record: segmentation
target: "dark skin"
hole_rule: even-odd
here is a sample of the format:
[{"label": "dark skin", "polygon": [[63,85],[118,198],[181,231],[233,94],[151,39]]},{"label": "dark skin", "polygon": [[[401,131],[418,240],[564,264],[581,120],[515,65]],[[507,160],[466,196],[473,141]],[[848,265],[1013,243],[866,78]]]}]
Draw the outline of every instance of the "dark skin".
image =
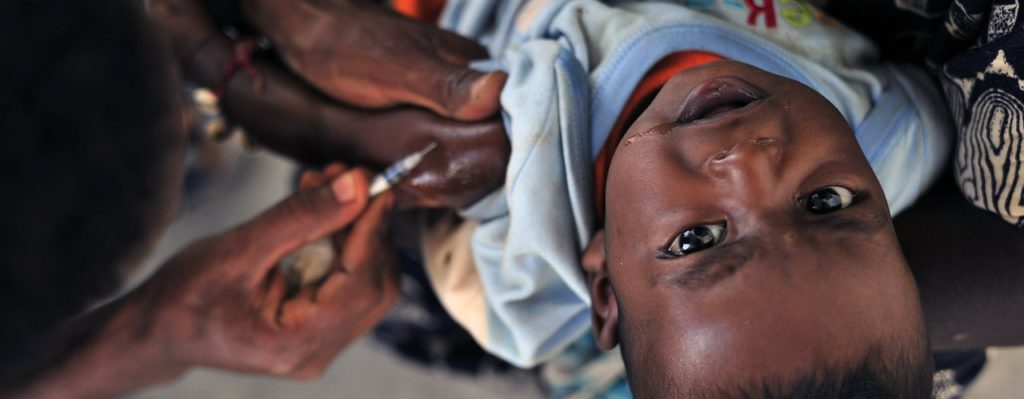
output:
[{"label": "dark skin", "polygon": [[[263,84],[243,72],[232,76],[221,104],[228,117],[245,128],[254,140],[278,152],[315,166],[338,160],[380,169],[434,141],[439,146],[414,173],[394,190],[398,207],[466,207],[502,184],[510,148],[497,112],[499,92],[505,81],[504,73],[483,74],[466,68],[470,60],[486,57],[486,52],[474,42],[396,14],[374,3],[355,1],[299,1],[255,0],[241,2],[254,24],[272,39],[282,62],[267,57],[255,60]],[[173,48],[187,79],[208,87],[218,87],[233,54],[233,44],[216,29],[198,0],[151,0],[150,13]],[[351,43],[376,43],[371,50]]]},{"label": "dark skin", "polygon": [[[363,170],[348,169],[336,163],[321,172],[308,172],[301,178],[300,191],[248,222],[226,232],[196,242],[165,263],[157,274],[136,290],[89,317],[105,318],[86,343],[55,365],[7,396],[22,398],[102,398],[116,396],[147,386],[175,379],[191,367],[209,367],[311,380],[323,373],[337,354],[382,319],[400,294],[393,251],[386,240],[387,216],[394,198],[388,192],[372,200],[367,197],[369,175]],[[279,259],[303,244],[331,234],[341,254],[333,269],[319,285],[305,287],[293,296],[286,296],[286,280],[276,267]],[[170,213],[174,200],[152,206],[153,215]],[[96,322],[87,318],[70,324],[67,329],[76,329],[75,324]],[[163,227],[155,222],[152,237]],[[167,187],[181,187],[180,182],[168,182]],[[171,193],[165,198],[179,198],[178,193]]]},{"label": "dark skin", "polygon": [[[317,163],[332,159],[332,154],[379,167],[400,156],[421,147],[422,136],[436,137],[443,142],[458,143],[458,149],[442,157],[426,159],[431,165],[419,172],[426,180],[410,180],[397,188],[397,202],[401,207],[410,204],[464,206],[499,184],[508,154],[508,144],[496,119],[476,125],[458,124],[419,110],[372,113],[349,109],[344,113],[317,97],[289,103],[296,106],[288,108],[274,96],[241,95],[245,101],[266,102],[265,107],[240,105],[235,113],[252,119],[250,130],[261,126],[261,140],[278,143],[271,146],[287,154]],[[1024,234],[967,203],[953,186],[931,191],[896,221],[898,236],[920,286],[933,346],[937,349],[979,348],[989,345],[1014,345],[1024,342],[1024,326],[1017,322],[1020,311],[1012,306],[1022,302],[1016,282],[1021,271],[1017,266],[1024,255],[1015,249],[1023,248]],[[335,1],[330,5],[320,2],[308,9],[325,11],[303,13],[313,21],[343,10],[364,19],[400,22],[407,42],[415,42],[412,49],[395,39],[386,40],[389,51],[374,54],[403,54],[402,60],[388,60],[406,70],[411,65],[437,65],[435,78],[410,81],[411,88],[391,87],[396,99],[385,102],[415,104],[447,116],[456,114],[430,103],[431,93],[444,94],[458,93],[458,89],[444,88],[445,82],[464,82],[462,65],[465,59],[477,57],[483,52],[477,45],[426,28],[423,24],[399,18],[389,11],[367,2]],[[394,146],[367,145],[366,151],[347,151],[348,144],[331,145],[332,140],[304,140],[276,132],[326,132],[325,136],[342,137],[320,127],[303,130],[274,125],[284,121],[315,120],[300,118],[256,118],[273,114],[266,112],[245,112],[246,108],[289,110],[296,116],[309,107],[297,104],[326,104],[325,118],[336,122],[310,125],[343,127],[358,122],[382,121],[366,127],[350,128],[349,132],[382,132],[375,126],[389,126],[389,121],[422,134],[374,136],[386,140],[398,139],[402,143]],[[354,66],[363,72],[368,64],[331,62],[325,54],[339,54],[338,59],[350,59],[353,49],[333,40],[307,40],[308,48],[323,45],[334,46],[318,52],[323,62],[305,63],[319,72],[298,66],[301,62],[294,56],[285,61],[303,79],[281,78],[295,88],[289,90],[307,97],[308,88],[298,84],[300,80],[313,83],[328,81],[330,75]],[[290,22],[267,17],[289,12],[281,9],[276,13],[259,13],[258,6],[273,7],[274,0],[250,0],[242,2],[250,20],[283,28]],[[443,167],[447,158],[478,172],[471,177],[456,180],[443,178],[457,174],[458,170]],[[230,90],[246,93],[252,88],[248,77],[239,75]],[[273,75],[272,67],[284,75],[290,72],[273,63],[263,62],[258,67]],[[325,88],[327,84],[317,84],[322,92],[344,101],[344,96]],[[230,50],[225,42],[216,52],[225,60]],[[375,154],[381,147],[393,149],[388,153],[362,158],[360,154]],[[323,32],[347,36],[329,24]],[[304,142],[329,143],[302,149]],[[860,11],[878,8],[857,3]],[[217,77],[222,67],[215,66],[211,76]],[[380,34],[369,27],[369,36]],[[413,181],[426,183],[410,187]],[[391,26],[378,22],[373,26]],[[419,91],[402,94],[402,90]],[[385,79],[378,84],[391,84]],[[448,54],[439,58],[430,55]]]},{"label": "dark skin", "polygon": [[275,0],[244,0],[240,3],[246,17],[281,48],[280,52],[285,64],[304,80],[336,100],[371,108],[386,108],[401,104],[412,104],[428,109],[441,116],[466,121],[475,121],[492,116],[499,107],[498,98],[492,94],[500,90],[506,78],[503,73],[484,74],[464,67],[472,60],[488,58],[486,51],[475,42],[417,21],[403,18],[390,9],[373,2],[356,0],[325,0],[290,2]]},{"label": "dark skin", "polygon": [[[153,281],[101,312],[107,318],[89,341],[15,393],[4,393],[22,397],[108,397],[174,378],[191,366],[223,367],[241,371],[310,378],[321,372],[331,357],[381,316],[396,297],[393,263],[386,257],[388,247],[381,234],[387,199],[370,202],[360,196],[341,203],[333,185],[345,168],[335,167],[303,178],[303,190],[252,222],[200,242],[176,256]],[[236,112],[244,118],[264,117],[249,130],[264,122],[271,125],[259,136],[266,144],[278,140],[281,152],[314,157],[324,139],[311,140],[315,145],[303,145],[305,138],[331,133],[330,124],[318,123],[320,115],[361,115],[386,122],[388,111],[367,114],[327,100],[280,65],[261,63],[271,95],[256,91],[244,73],[232,80],[226,107],[234,107],[243,98],[267,105],[258,112]],[[293,300],[280,297],[280,277],[269,267],[284,253],[328,231],[341,231],[336,237],[345,267],[329,276],[326,284],[305,290]],[[207,42],[210,61],[195,62],[208,68],[207,84],[216,85],[231,47],[221,38]],[[154,234],[165,223],[178,195],[174,190],[165,194],[166,203],[154,204]],[[180,177],[171,172],[164,187],[175,189],[180,186]],[[200,24],[180,25],[194,32],[203,32]],[[267,117],[272,109],[282,112],[280,119]],[[450,131],[451,127],[435,127],[427,132]],[[365,184],[365,171],[354,178]],[[287,130],[296,126],[314,126],[307,129]],[[178,161],[167,170],[180,170]],[[407,128],[416,118],[399,124]],[[287,234],[265,234],[279,229]],[[421,143],[409,142],[410,151]],[[271,76],[274,70],[287,77]],[[168,158],[180,160],[180,153]],[[358,118],[344,119],[354,124]]]},{"label": "dark skin", "polygon": [[[422,168],[420,174],[431,177],[433,183],[410,188],[406,180],[397,190],[398,205],[423,204],[430,206],[468,204],[487,191],[484,187],[499,185],[509,147],[496,120],[474,125],[459,124],[417,109],[395,112],[409,117],[395,120],[389,111],[372,112],[338,105],[309,87],[291,71],[272,61],[256,60],[267,82],[267,93],[256,93],[248,75],[238,73],[229,87],[228,113],[248,128],[251,134],[278,151],[316,164],[339,157],[380,167],[401,155],[422,147],[423,135],[433,138],[449,133],[466,138],[449,159],[465,160],[457,164],[485,166],[471,169],[485,171],[476,176],[484,179],[451,180],[442,178],[456,172],[442,166]],[[970,206],[956,191],[947,191],[928,195],[897,221],[904,249],[919,281],[935,348],[966,348],[1022,342],[1020,326],[1013,323],[1016,312],[1005,305],[1020,303],[1014,282],[1020,257],[1006,251],[1016,248],[1024,235]],[[212,42],[205,15],[194,7],[195,1],[153,0],[152,5],[170,4],[176,13],[164,15],[159,7],[152,8],[159,22],[175,37],[174,44],[186,68],[203,68],[203,73],[192,72],[190,76],[205,76],[205,85],[217,85],[231,51],[229,42],[215,34]],[[370,135],[399,144],[391,146],[367,145],[366,150],[348,151],[350,134],[336,134],[327,126],[351,133],[413,130],[424,134]],[[962,231],[969,227],[969,233],[944,235],[949,238],[945,245],[934,245],[928,238],[939,232]],[[387,127],[390,120],[399,121],[402,129],[352,127],[354,122]],[[405,21],[404,26],[417,26],[414,37],[434,37],[418,25]],[[396,20],[395,15],[377,10],[371,13],[387,22]],[[421,57],[431,52],[410,51],[417,63],[434,63]],[[428,157],[427,162],[434,165],[445,165],[446,158]],[[360,154],[372,154],[382,148],[391,149],[389,153],[364,158]],[[994,284],[1002,288],[1000,297],[988,293]],[[255,2],[248,2],[248,13],[253,20]],[[202,56],[190,55],[196,47],[204,47]],[[419,43],[445,43],[449,40],[431,39]],[[941,199],[942,210],[930,205]],[[338,45],[333,51],[344,53],[347,49]],[[338,2],[346,8],[358,2]],[[972,285],[955,282],[976,281]],[[461,44],[452,48],[471,48]],[[169,16],[180,16],[178,22]],[[984,268],[972,267],[984,263]]]},{"label": "dark skin", "polygon": [[[260,141],[310,162],[326,162],[347,154],[370,165],[384,165],[434,140],[440,145],[399,190],[368,199],[369,171],[332,164],[321,172],[310,172],[302,177],[299,191],[247,223],[199,241],[177,254],[141,287],[92,314],[69,322],[57,333],[83,337],[59,361],[3,396],[33,398],[95,398],[117,396],[149,385],[175,379],[191,367],[209,367],[306,379],[318,377],[337,354],[380,320],[399,296],[397,273],[387,234],[387,215],[398,197],[408,205],[430,206],[467,204],[501,183],[508,147],[501,124],[495,120],[467,123],[444,118],[489,117],[496,106],[503,75],[488,75],[483,95],[478,87],[470,98],[433,96],[440,109],[383,89],[393,103],[370,102],[364,106],[384,106],[408,101],[426,108],[407,107],[375,112],[339,103],[314,90],[281,65],[259,61],[266,86],[257,89],[244,73],[232,78],[224,105]],[[177,53],[187,75],[201,84],[217,85],[232,47],[214,31],[195,2],[153,0],[150,9]],[[340,254],[333,269],[323,281],[287,297],[285,280],[276,267],[281,258],[304,244],[331,235]],[[144,204],[152,218],[147,248],[133,248],[135,254],[146,254],[170,219],[180,194],[185,131],[181,118],[170,117],[164,128],[175,142],[160,159],[167,173],[158,186],[167,188],[160,201]],[[396,47],[362,64],[356,56],[351,65],[363,67],[335,73],[361,73],[389,59],[408,61]],[[170,70],[152,71],[153,79],[168,83],[167,95],[175,98],[180,88]],[[379,14],[387,17],[362,19],[359,24],[380,24],[380,30],[398,23],[396,14]],[[454,110],[441,117],[426,109]],[[437,35],[439,31],[424,28],[416,34]],[[409,92],[432,90],[430,86],[408,88]],[[182,115],[184,110],[170,109],[167,115]],[[138,259],[124,259],[127,268]]]},{"label": "dark skin", "polygon": [[[915,284],[898,245],[882,190],[844,118],[823,97],[801,84],[738,62],[723,61],[688,70],[672,78],[628,131],[613,157],[608,180],[606,228],[595,237],[583,258],[593,301],[594,327],[600,347],[609,349],[622,342],[626,358],[644,359],[642,379],[677,388],[652,391],[644,383],[636,386],[638,397],[657,397],[661,394],[776,378],[794,378],[824,365],[843,367],[861,361],[872,348],[880,348],[883,356],[894,353],[926,354],[923,316]],[[681,233],[716,224],[722,227],[719,238],[686,253],[672,243]],[[815,212],[812,192],[853,194]]]}]

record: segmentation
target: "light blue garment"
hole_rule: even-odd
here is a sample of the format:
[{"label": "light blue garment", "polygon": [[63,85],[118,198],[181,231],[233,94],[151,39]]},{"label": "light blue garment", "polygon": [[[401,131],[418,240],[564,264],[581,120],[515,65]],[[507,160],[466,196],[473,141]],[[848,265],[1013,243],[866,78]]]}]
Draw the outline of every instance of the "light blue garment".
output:
[{"label": "light blue garment", "polygon": [[[766,36],[715,15],[715,8],[696,11],[676,4],[619,1],[614,9],[594,0],[538,0],[544,7],[524,1],[450,0],[441,25],[482,42],[510,77],[500,98],[512,147],[504,188],[462,213],[481,222],[472,237],[472,249],[487,301],[488,333],[482,347],[517,366],[530,367],[552,357],[590,328],[589,297],[578,260],[594,231],[591,165],[632,91],[652,65],[671,53],[688,50],[709,51],[798,81],[821,93],[846,117],[881,183],[894,214],[908,207],[940,171],[952,137],[939,94],[919,69],[874,63],[874,48],[863,38],[849,31],[837,31],[835,39],[820,41],[819,49],[767,40]],[[528,25],[516,20],[520,14],[532,16]]]}]

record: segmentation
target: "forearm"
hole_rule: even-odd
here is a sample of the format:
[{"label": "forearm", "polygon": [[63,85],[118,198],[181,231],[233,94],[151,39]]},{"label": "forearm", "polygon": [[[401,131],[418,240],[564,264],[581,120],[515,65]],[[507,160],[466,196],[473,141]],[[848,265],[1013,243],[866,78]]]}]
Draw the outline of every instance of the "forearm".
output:
[{"label": "forearm", "polygon": [[[37,374],[14,392],[7,392],[12,398],[105,398],[121,395],[146,386],[168,381],[177,377],[185,370],[184,366],[176,364],[168,358],[153,329],[149,328],[142,305],[127,299],[97,312],[112,312],[108,319],[91,334],[89,339],[60,361]],[[75,323],[90,323],[86,319]]]},{"label": "forearm", "polygon": [[221,109],[231,121],[244,127],[251,138],[270,149],[310,164],[319,164],[336,161],[381,167],[423,146],[427,142],[438,139],[431,136],[431,132],[441,131],[468,134],[467,130],[480,130],[473,125],[446,120],[424,110],[409,107],[391,110],[369,110],[334,102],[313,89],[273,59],[258,57],[253,62],[260,78],[255,78],[245,71],[237,71],[225,80],[225,72],[231,64],[234,48],[232,42],[224,36],[219,36],[204,44],[186,64],[186,78],[202,86],[224,90],[220,102]]},{"label": "forearm", "polygon": [[193,60],[187,63],[186,78],[201,86],[222,89],[220,107],[230,121],[244,127],[251,138],[263,146],[306,163],[317,164],[340,160],[355,163],[382,164],[390,160],[375,158],[372,154],[379,153],[369,148],[364,135],[358,134],[361,122],[371,111],[343,107],[322,96],[273,60],[258,58],[252,62],[259,77],[252,76],[246,71],[239,70],[227,78],[225,72],[231,64],[234,48],[232,42],[223,36],[210,41],[197,51]]}]

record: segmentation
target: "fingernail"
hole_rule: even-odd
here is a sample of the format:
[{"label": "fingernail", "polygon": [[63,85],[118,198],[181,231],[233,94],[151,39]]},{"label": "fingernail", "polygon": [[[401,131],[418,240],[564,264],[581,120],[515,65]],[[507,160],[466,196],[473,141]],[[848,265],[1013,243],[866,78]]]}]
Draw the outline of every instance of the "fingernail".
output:
[{"label": "fingernail", "polygon": [[492,115],[496,111],[499,104],[499,99],[497,95],[501,87],[495,87],[499,80],[502,79],[502,74],[491,72],[482,75],[474,80],[471,85],[468,95],[467,101],[462,104],[460,110],[456,115],[456,119],[467,120],[474,120]]},{"label": "fingernail", "polygon": [[470,90],[470,101],[475,101],[482,96],[482,92],[487,86],[489,82],[493,79],[495,74],[491,73],[486,73],[477,78],[472,84]]},{"label": "fingernail", "polygon": [[354,172],[346,173],[333,180],[331,186],[337,201],[341,203],[345,203],[353,201],[355,198],[355,185]]}]

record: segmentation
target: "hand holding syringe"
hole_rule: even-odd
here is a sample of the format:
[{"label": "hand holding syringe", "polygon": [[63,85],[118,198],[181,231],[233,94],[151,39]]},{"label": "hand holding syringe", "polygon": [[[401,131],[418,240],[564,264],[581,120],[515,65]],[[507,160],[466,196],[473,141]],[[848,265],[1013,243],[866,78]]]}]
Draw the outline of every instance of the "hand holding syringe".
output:
[{"label": "hand holding syringe", "polygon": [[[322,238],[308,243],[281,259],[279,265],[285,274],[290,293],[302,287],[317,282],[326,275],[337,258],[337,254],[330,236]],[[421,150],[406,156],[396,162],[374,177],[368,189],[370,199],[384,192],[399,182],[416,168],[426,155],[437,147],[436,143],[431,143]]]}]

